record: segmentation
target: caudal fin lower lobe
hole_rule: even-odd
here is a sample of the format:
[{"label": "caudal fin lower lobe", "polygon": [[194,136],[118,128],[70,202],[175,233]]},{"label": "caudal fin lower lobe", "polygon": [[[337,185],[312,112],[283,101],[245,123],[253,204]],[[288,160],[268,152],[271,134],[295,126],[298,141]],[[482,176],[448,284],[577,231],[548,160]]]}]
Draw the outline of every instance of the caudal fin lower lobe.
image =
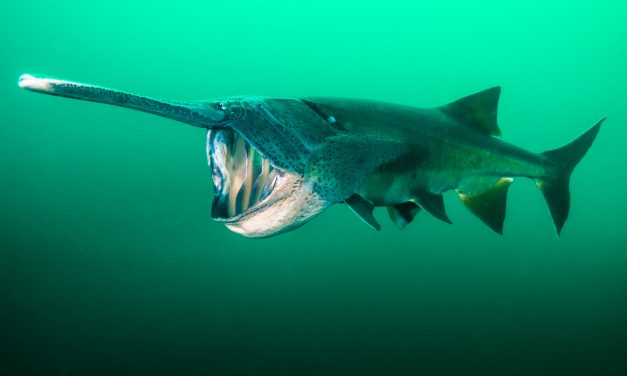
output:
[{"label": "caudal fin lower lobe", "polygon": [[598,123],[572,142],[559,148],[541,153],[554,165],[555,173],[551,175],[536,179],[536,184],[540,189],[544,196],[550,211],[558,235],[558,237],[569,214],[570,202],[570,193],[569,189],[570,177],[574,169],[587,152],[598,134],[601,125],[605,119],[601,119]]}]

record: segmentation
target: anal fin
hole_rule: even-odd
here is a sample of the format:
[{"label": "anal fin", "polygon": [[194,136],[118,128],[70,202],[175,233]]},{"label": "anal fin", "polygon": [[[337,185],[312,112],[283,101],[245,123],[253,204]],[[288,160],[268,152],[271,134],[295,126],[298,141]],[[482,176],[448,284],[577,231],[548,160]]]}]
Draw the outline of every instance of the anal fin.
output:
[{"label": "anal fin", "polygon": [[412,222],[414,218],[419,212],[421,208],[413,202],[410,201],[392,206],[388,206],[387,209],[391,220],[402,230],[410,223]]},{"label": "anal fin", "polygon": [[495,232],[502,234],[506,211],[506,207],[507,191],[513,180],[510,178],[501,178],[494,185],[483,192],[478,194],[465,194],[458,191],[459,197],[469,209]]},{"label": "anal fin", "polygon": [[354,194],[347,199],[345,201],[353,211],[357,215],[367,224],[379,232],[381,230],[381,226],[376,220],[373,215],[374,205],[369,201],[357,194]]}]

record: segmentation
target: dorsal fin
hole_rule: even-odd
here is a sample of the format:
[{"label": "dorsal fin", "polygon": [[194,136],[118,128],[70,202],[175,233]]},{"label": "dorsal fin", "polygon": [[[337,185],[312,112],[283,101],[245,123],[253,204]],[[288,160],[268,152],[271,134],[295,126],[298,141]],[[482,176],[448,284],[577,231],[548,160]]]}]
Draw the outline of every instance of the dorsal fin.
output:
[{"label": "dorsal fin", "polygon": [[374,205],[369,201],[357,194],[354,194],[347,199],[345,201],[353,211],[356,214],[366,223],[377,231],[381,231],[381,226],[376,220],[373,215]]},{"label": "dorsal fin", "polygon": [[482,193],[473,195],[458,192],[460,198],[469,209],[495,232],[502,234],[504,221],[506,212],[506,205],[507,191],[512,182],[512,178],[501,178],[496,184]]},{"label": "dorsal fin", "polygon": [[402,230],[410,223],[411,223],[416,215],[417,215],[421,208],[413,202],[409,201],[404,203],[403,203],[392,206],[388,206],[387,209],[391,220]]},{"label": "dorsal fin", "polygon": [[441,110],[453,116],[462,124],[488,135],[495,136],[500,136],[501,132],[497,124],[497,114],[498,104],[501,88],[497,86],[462,98],[442,107]]}]

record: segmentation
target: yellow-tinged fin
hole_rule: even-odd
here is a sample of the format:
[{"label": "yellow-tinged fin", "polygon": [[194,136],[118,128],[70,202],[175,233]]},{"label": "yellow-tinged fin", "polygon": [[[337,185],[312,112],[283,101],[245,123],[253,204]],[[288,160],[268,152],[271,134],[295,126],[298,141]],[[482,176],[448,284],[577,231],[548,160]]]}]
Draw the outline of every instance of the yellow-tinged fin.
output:
[{"label": "yellow-tinged fin", "polygon": [[494,231],[500,234],[503,234],[503,228],[506,212],[506,207],[507,191],[513,180],[510,178],[502,178],[490,188],[479,194],[465,194],[459,191],[458,194],[463,203],[478,217]]},{"label": "yellow-tinged fin", "polygon": [[409,201],[404,203],[403,203],[392,206],[388,206],[387,209],[391,220],[402,230],[411,222],[421,209],[418,205],[413,202]]},{"label": "yellow-tinged fin", "polygon": [[444,112],[454,117],[462,124],[482,133],[493,136],[500,136],[501,132],[497,124],[497,116],[498,104],[501,88],[497,86],[459,99],[440,108]]}]

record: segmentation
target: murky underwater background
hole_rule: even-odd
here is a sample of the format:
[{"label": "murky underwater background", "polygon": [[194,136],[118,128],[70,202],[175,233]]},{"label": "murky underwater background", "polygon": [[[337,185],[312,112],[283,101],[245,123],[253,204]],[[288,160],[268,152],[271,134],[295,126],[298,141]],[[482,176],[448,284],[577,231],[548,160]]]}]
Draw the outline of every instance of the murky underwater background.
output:
[{"label": "murky underwater background", "polygon": [[[0,12],[0,375],[521,375],[627,375],[627,241],[624,190],[627,183],[627,8],[619,2],[599,1],[577,2],[365,2],[313,1],[255,2],[167,1],[37,1],[3,2]],[[444,196],[453,226],[423,213],[402,233],[390,222],[384,209],[375,211],[384,231],[371,231],[345,206],[336,205],[296,232],[264,240],[243,239],[210,219],[211,179],[204,153],[203,130],[129,110],[35,94],[18,89],[17,78],[22,73],[49,75],[172,99],[200,99],[242,94],[281,96],[343,96],[369,98],[420,106],[436,106],[494,85],[503,85],[498,119],[506,140],[538,152],[570,141],[605,115],[609,117],[595,143],[572,177],[572,212],[559,241],[542,197],[531,181],[518,179],[510,189],[505,236],[496,235],[465,209],[454,194]]]}]

